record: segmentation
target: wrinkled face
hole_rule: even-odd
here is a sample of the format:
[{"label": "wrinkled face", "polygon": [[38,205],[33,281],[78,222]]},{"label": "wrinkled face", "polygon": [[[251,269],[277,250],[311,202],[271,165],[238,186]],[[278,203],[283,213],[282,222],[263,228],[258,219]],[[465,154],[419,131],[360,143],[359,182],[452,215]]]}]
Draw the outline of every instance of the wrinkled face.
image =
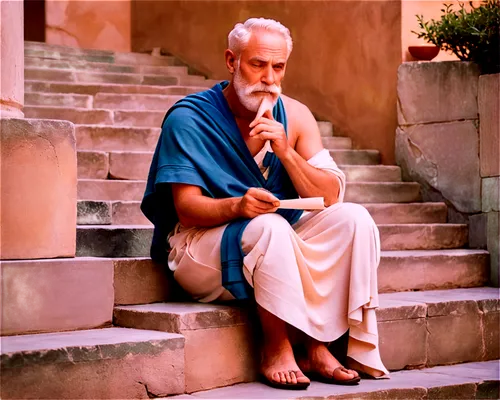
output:
[{"label": "wrinkled face", "polygon": [[261,102],[265,96],[271,96],[274,105],[276,103],[281,92],[281,82],[284,76],[285,72],[287,57],[287,49],[286,42],[281,34],[262,30],[253,33],[247,46],[242,51],[234,73],[233,82],[237,95],[242,105],[250,111],[257,112]]}]

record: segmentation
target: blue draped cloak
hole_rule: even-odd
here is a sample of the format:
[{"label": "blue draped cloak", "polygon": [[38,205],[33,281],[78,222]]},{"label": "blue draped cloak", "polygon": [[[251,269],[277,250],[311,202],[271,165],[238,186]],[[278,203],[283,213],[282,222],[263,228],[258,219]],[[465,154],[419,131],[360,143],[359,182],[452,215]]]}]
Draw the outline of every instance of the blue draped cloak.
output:
[{"label": "blue draped cloak", "polygon": [[[185,97],[169,109],[162,124],[162,131],[155,150],[150,169],[145,194],[141,204],[141,210],[154,225],[154,232],[151,250],[151,259],[167,265],[169,248],[167,237],[178,221],[171,190],[171,183],[181,183],[199,186],[205,195],[214,198],[242,197],[250,187],[259,187],[267,189],[280,199],[298,198],[297,193],[285,169],[274,153],[268,152],[263,163],[269,168],[268,180],[264,178],[242,137],[236,122],[222,91],[229,82],[223,82],[206,91]],[[222,284],[237,300],[252,298],[252,289],[243,276],[243,260],[244,254],[241,248],[241,236],[250,219],[240,219],[230,222],[224,231],[221,245]],[[286,132],[287,126],[286,113],[280,97],[273,110],[274,119],[283,124]],[[302,210],[281,210],[276,211],[292,224],[300,218]]]}]

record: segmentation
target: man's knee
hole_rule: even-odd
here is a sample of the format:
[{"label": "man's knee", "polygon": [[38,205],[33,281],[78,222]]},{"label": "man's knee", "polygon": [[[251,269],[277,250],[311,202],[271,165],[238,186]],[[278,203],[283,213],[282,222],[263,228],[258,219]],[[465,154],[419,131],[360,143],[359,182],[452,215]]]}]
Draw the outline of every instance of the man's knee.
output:
[{"label": "man's knee", "polygon": [[280,215],[275,213],[270,213],[268,214],[262,214],[252,219],[246,229],[263,233],[267,233],[279,235],[288,235],[291,229],[290,225],[286,219]]},{"label": "man's knee", "polygon": [[291,227],[287,221],[283,217],[278,214],[262,214],[252,219],[243,232],[242,241],[242,248],[245,254],[252,250],[257,243],[261,242],[260,248],[263,250],[270,246],[274,246],[278,243],[284,243],[289,236],[289,234]]},{"label": "man's knee", "polygon": [[353,230],[362,227],[371,227],[375,225],[375,223],[373,219],[365,207],[355,203],[343,203],[337,210],[337,212],[329,214],[329,218],[332,218],[332,223],[341,221],[343,223],[353,228]]}]

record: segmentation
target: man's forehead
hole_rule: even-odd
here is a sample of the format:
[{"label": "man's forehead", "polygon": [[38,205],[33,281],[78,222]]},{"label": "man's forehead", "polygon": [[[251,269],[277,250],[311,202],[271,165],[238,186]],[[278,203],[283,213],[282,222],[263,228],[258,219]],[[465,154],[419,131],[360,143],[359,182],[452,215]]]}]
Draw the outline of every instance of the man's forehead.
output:
[{"label": "man's forehead", "polygon": [[278,33],[260,30],[252,33],[249,41],[243,52],[248,59],[257,59],[266,61],[271,58],[276,59],[274,60],[280,59],[281,62],[285,62],[287,57],[287,46],[286,41],[282,35]]}]

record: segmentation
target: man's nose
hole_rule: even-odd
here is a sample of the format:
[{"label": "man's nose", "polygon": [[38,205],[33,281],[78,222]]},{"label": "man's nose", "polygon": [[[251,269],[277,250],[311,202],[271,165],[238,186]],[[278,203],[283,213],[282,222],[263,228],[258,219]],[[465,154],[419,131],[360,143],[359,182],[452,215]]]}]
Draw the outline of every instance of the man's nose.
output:
[{"label": "man's nose", "polygon": [[275,82],[275,76],[274,71],[271,64],[269,66],[264,69],[261,79],[261,82],[265,83],[267,85],[273,85]]}]

